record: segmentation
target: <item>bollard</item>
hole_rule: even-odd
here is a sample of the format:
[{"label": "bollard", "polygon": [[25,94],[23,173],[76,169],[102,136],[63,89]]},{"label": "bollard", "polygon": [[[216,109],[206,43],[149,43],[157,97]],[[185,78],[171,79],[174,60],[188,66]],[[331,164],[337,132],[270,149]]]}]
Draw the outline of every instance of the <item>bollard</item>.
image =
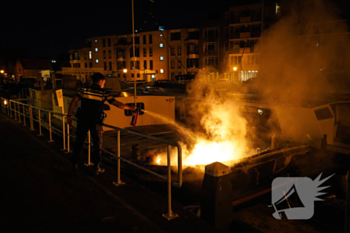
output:
[{"label": "bollard", "polygon": [[230,175],[230,168],[224,164],[217,162],[213,162],[215,163],[210,164],[205,167],[205,173],[203,181],[201,199],[200,203],[201,209],[201,218],[213,224],[217,229],[227,231],[231,223],[233,216],[233,193],[231,180]]},{"label": "bollard", "polygon": [[143,162],[140,160],[142,160],[141,153],[140,154],[139,144],[133,144],[132,147],[132,152],[133,158],[139,162],[139,163]]}]

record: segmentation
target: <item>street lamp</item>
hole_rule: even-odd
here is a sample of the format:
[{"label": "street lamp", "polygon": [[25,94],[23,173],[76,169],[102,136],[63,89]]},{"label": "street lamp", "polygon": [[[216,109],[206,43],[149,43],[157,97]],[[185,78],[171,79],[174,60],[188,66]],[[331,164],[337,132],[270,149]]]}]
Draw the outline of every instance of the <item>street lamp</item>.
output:
[{"label": "street lamp", "polygon": [[237,67],[233,67],[233,71],[237,71]]},{"label": "street lamp", "polygon": [[127,69],[125,69],[127,68],[123,69],[123,73],[127,73]]}]

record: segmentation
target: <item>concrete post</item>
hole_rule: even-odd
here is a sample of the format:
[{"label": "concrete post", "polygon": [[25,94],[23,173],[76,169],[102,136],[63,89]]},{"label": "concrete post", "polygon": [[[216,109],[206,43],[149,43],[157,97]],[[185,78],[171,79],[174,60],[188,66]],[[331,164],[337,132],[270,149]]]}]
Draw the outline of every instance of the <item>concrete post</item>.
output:
[{"label": "concrete post", "polygon": [[203,181],[201,199],[201,218],[211,223],[216,227],[221,230],[228,230],[232,220],[233,216],[232,204],[233,202],[233,193],[231,180],[230,175],[230,168],[224,164],[217,162],[213,162],[215,163],[210,164],[205,167],[205,173]]}]

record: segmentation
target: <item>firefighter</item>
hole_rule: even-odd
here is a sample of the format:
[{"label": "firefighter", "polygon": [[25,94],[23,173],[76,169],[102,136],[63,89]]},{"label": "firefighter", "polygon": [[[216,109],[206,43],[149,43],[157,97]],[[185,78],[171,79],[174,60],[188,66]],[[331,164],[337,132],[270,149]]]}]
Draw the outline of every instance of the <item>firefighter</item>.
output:
[{"label": "firefighter", "polygon": [[87,134],[89,130],[93,141],[93,147],[92,162],[94,165],[94,170],[96,175],[105,171],[104,169],[100,167],[101,157],[100,147],[102,142],[102,124],[106,114],[103,112],[104,102],[107,101],[111,104],[119,108],[133,111],[137,110],[135,106],[128,106],[116,100],[104,89],[105,81],[105,77],[100,73],[94,73],[92,77],[93,84],[86,88],[82,88],[80,91],[72,100],[69,107],[67,121],[70,126],[72,126],[72,119],[71,115],[76,104],[81,99],[81,106],[78,110],[76,116],[78,118],[76,132],[76,139],[71,160],[73,171],[76,175],[78,169],[77,164],[80,158],[81,151]]}]

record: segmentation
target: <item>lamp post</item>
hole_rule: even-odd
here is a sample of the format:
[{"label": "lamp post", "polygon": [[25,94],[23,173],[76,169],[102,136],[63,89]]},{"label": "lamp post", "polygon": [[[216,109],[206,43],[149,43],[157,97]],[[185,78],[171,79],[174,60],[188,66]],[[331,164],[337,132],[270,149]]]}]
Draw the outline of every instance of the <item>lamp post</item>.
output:
[{"label": "lamp post", "polygon": [[136,107],[136,85],[135,68],[136,63],[135,60],[136,60],[135,57],[135,35],[134,31],[135,33],[134,24],[134,0],[132,0],[132,28],[133,44],[133,64],[134,68],[133,66],[134,80],[134,103]]}]

